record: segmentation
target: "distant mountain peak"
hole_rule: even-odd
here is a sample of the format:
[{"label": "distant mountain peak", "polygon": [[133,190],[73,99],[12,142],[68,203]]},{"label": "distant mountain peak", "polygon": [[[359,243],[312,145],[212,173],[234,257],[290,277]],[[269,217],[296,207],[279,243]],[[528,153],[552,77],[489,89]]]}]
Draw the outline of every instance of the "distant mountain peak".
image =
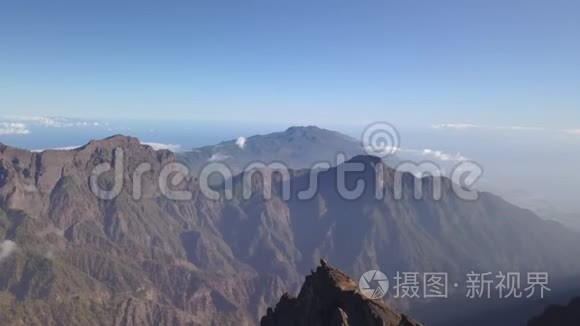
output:
[{"label": "distant mountain peak", "polygon": [[265,162],[284,162],[289,167],[294,169],[309,168],[315,163],[323,161],[330,162],[336,162],[337,154],[344,154],[348,158],[363,153],[363,148],[356,139],[338,132],[317,127],[318,126],[293,126],[283,131],[260,135],[249,136],[241,141],[244,145],[240,145],[240,139],[233,139],[214,145],[206,146],[194,149],[181,155],[182,160],[187,163],[192,170],[199,171],[209,162],[219,161],[224,162],[237,173],[241,171],[249,164],[256,161]]},{"label": "distant mountain peak", "polygon": [[285,133],[290,133],[300,131],[321,131],[326,130],[313,125],[309,125],[307,126],[292,126],[286,129]]},{"label": "distant mountain peak", "polygon": [[139,139],[135,137],[128,136],[120,134],[116,134],[101,140],[92,140],[86,145],[82,147],[89,145],[97,145],[109,147],[114,146],[118,147],[122,146],[131,145],[142,145]]},{"label": "distant mountain peak", "polygon": [[128,141],[135,140],[139,140],[135,137],[121,134],[116,134],[105,138],[105,139],[101,140],[103,141],[122,140]]},{"label": "distant mountain peak", "polygon": [[314,126],[292,126],[285,130],[283,134],[288,137],[305,137],[310,138],[318,136],[316,135],[330,134],[334,132]]},{"label": "distant mountain peak", "polygon": [[156,147],[154,143],[142,143],[138,138],[121,134],[117,134],[100,140],[92,140],[83,146],[74,149],[74,151],[91,150],[98,148],[109,150],[113,150],[117,148],[123,148],[124,150],[135,151],[140,151],[143,149],[150,153],[154,151],[163,153],[163,155],[168,156],[173,155],[171,150],[167,148],[161,147]]}]

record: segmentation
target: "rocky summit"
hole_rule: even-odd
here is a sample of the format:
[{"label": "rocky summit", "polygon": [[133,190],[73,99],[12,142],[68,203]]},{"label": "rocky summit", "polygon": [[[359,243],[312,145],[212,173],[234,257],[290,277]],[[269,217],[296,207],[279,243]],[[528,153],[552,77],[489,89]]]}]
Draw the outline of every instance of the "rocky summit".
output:
[{"label": "rocky summit", "polygon": [[380,326],[418,326],[422,325],[385,304],[379,299],[370,299],[361,293],[356,282],[344,273],[322,260],[321,265],[306,278],[298,297],[293,297],[286,293],[282,297],[274,309],[269,308],[266,315],[261,319],[261,326],[338,326],[357,325]]}]

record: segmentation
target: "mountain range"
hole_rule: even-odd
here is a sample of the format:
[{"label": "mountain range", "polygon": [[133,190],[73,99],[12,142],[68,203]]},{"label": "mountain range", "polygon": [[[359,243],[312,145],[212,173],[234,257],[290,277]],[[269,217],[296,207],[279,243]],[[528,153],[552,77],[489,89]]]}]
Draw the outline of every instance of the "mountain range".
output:
[{"label": "mountain range", "polygon": [[[315,167],[317,163],[323,162],[335,167],[338,163],[337,158],[339,153],[344,155],[345,159],[366,154],[363,144],[363,139],[356,139],[342,133],[313,126],[293,126],[284,131],[235,139],[216,144],[176,153],[179,160],[187,165],[191,170],[193,175],[198,175],[205,166],[211,163],[222,163],[228,166],[233,174],[240,173],[251,164],[257,162],[281,162],[293,169],[309,169]],[[509,186],[488,180],[486,171],[476,185],[479,189],[498,194],[512,203],[531,210],[544,219],[557,221],[576,230],[580,230],[580,219],[577,213],[571,212],[532,192],[512,189],[513,184]],[[449,175],[461,162],[471,160],[458,153],[447,153],[435,149],[409,148],[400,148],[394,153],[383,157],[383,162],[392,167],[401,167],[406,163],[419,164],[429,162],[436,164],[443,175]],[[409,164],[406,169],[411,172],[420,172]],[[216,178],[210,178],[211,183],[219,183],[222,179]]]},{"label": "mountain range", "polygon": [[[193,167],[219,153],[227,155],[240,172],[246,160],[257,159],[268,162],[271,157],[291,162],[296,168],[290,171],[289,180],[275,173],[270,184],[265,186],[259,173],[252,177],[252,197],[242,198],[244,172],[232,178],[234,198],[209,199],[193,174],[172,187],[192,192],[189,200],[170,200],[159,190],[158,181],[164,166],[185,159],[167,150],[155,150],[135,138],[118,135],[71,150],[49,150],[37,153],[0,144],[0,249],[0,323],[4,325],[86,324],[105,325],[180,324],[199,325],[255,325],[278,300],[283,293],[297,291],[305,276],[323,257],[355,278],[372,269],[378,269],[390,276],[399,271],[448,272],[451,278],[458,281],[470,271],[548,271],[553,279],[577,275],[580,271],[580,249],[578,234],[555,222],[544,221],[529,210],[519,208],[490,193],[480,192],[477,201],[466,201],[456,196],[450,180],[444,179],[441,200],[433,200],[431,179],[422,180],[423,199],[414,199],[415,176],[404,173],[402,199],[396,199],[393,193],[396,172],[377,157],[359,155],[356,142],[342,148],[352,159],[348,162],[363,164],[364,171],[347,174],[346,185],[351,190],[359,179],[373,185],[378,177],[382,182],[379,189],[367,188],[360,197],[352,200],[341,197],[337,190],[338,167],[319,173],[317,193],[308,200],[300,200],[296,194],[310,185],[308,163],[301,158],[317,155],[324,160],[335,154],[334,149],[319,153],[320,146],[309,147],[308,143],[329,144],[324,136],[311,137],[312,128],[285,130],[274,144],[260,137],[227,143],[187,154]],[[123,187],[119,195],[109,201],[100,199],[90,190],[90,175],[95,167],[108,162],[123,172]],[[142,163],[149,163],[152,170],[141,175],[142,197],[133,199],[134,172]],[[114,187],[115,175],[107,172],[98,181],[104,187]],[[391,297],[396,306],[413,311],[416,302],[397,302]],[[123,148],[123,167],[114,164],[118,148]],[[266,186],[272,189],[272,198],[266,198],[262,192]],[[292,192],[288,199],[282,192],[287,183]],[[421,320],[429,320],[429,315],[416,311]],[[376,198],[377,191],[384,195],[380,200]]]}]

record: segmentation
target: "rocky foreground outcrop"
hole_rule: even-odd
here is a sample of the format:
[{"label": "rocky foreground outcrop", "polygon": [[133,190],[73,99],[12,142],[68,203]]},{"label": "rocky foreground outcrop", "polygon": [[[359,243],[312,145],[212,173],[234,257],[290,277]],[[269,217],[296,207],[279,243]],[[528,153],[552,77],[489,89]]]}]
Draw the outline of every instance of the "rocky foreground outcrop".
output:
[{"label": "rocky foreground outcrop", "polygon": [[528,324],[528,326],[551,326],[555,325],[562,326],[575,326],[580,325],[580,297],[572,300],[569,304],[565,306],[559,305],[555,305],[549,306],[543,314],[532,319]]},{"label": "rocky foreground outcrop", "polygon": [[321,265],[312,274],[308,276],[297,298],[292,297],[288,294],[284,294],[274,309],[269,308],[266,315],[261,319],[261,326],[298,326],[319,326],[325,325],[332,326],[355,325],[408,326],[422,325],[378,300],[373,300],[366,297],[359,291],[357,283],[345,274],[322,260]]}]

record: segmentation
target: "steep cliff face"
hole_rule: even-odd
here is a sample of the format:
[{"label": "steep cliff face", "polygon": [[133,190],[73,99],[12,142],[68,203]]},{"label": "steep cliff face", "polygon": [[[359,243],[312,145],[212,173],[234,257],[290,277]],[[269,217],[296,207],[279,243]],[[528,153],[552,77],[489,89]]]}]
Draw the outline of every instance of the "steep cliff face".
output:
[{"label": "steep cliff face", "polygon": [[[191,179],[185,180],[174,188],[192,191],[192,199],[183,201],[170,200],[160,193],[158,181],[162,168],[176,159],[170,151],[156,151],[131,137],[115,136],[101,141],[94,141],[76,150],[35,153],[0,145],[0,240],[8,240],[17,247],[0,262],[0,324],[100,324],[106,325],[157,324],[191,324],[232,323],[238,320],[240,325],[254,325],[272,295],[279,295],[288,284],[273,276],[260,277],[254,268],[236,258],[216,225],[220,219],[222,207],[202,197]],[[89,181],[92,169],[102,163],[110,163],[114,169],[98,178],[102,189],[111,189],[115,183],[113,170],[120,170],[124,185],[118,196],[110,200],[101,200],[91,190]],[[134,173],[142,163],[148,164],[149,170],[136,180]],[[134,200],[134,186],[138,179],[141,185],[141,197]],[[122,164],[115,165],[116,155],[122,155]]]},{"label": "steep cliff face", "polygon": [[294,297],[284,294],[274,309],[268,309],[267,314],[261,320],[261,326],[338,326],[357,325],[380,326],[420,326],[421,324],[402,314],[379,300],[373,300],[365,296],[359,291],[357,283],[341,271],[333,267],[323,260],[318,268],[311,275],[307,276],[298,296]]}]

